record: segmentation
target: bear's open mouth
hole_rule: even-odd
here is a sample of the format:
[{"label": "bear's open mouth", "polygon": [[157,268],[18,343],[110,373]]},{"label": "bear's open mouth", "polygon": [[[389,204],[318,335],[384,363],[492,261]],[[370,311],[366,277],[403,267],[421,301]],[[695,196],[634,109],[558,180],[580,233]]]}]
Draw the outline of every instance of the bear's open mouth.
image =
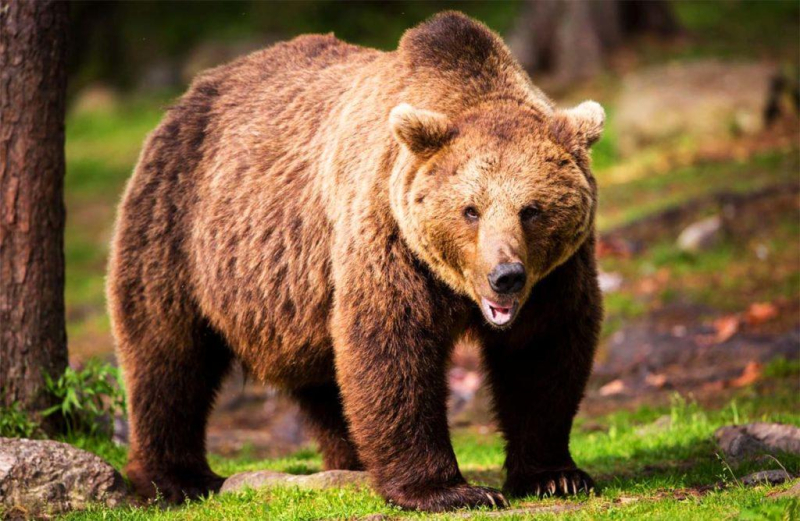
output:
[{"label": "bear's open mouth", "polygon": [[506,304],[502,305],[489,300],[484,297],[481,300],[481,309],[486,319],[492,324],[498,326],[503,326],[509,324],[516,314],[518,303],[515,301],[510,304]]}]

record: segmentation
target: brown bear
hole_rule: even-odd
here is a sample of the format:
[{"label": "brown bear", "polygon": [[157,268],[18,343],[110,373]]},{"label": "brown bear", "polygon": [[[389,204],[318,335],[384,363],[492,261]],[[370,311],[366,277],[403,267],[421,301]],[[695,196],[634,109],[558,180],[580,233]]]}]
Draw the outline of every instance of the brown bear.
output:
[{"label": "brown bear", "polygon": [[507,503],[500,491],[469,485],[460,473],[448,433],[446,371],[454,342],[467,335],[479,343],[499,425],[507,444],[507,495],[571,494],[592,488],[592,480],[575,465],[568,448],[570,429],[591,369],[602,313],[594,256],[595,182],[589,167],[589,146],[599,138],[605,113],[594,101],[561,111],[534,86],[498,36],[483,25],[459,13],[446,12],[406,32],[393,53],[346,44],[331,35],[301,36],[201,74],[148,139],[120,207],[110,262],[108,293],[114,332],[128,390],[132,434],[127,475],[140,493],[176,501],[217,490],[223,480],[211,471],[205,457],[205,424],[221,381],[235,359],[253,375],[294,397],[309,421],[328,469],[367,469],[378,491],[389,501],[406,508],[434,511]]}]

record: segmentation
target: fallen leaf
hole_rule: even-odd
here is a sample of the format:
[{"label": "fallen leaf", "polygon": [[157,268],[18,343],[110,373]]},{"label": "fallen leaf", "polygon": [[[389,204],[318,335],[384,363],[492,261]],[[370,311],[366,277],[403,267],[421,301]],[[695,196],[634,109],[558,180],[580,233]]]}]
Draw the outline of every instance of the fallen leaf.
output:
[{"label": "fallen leaf", "polygon": [[734,336],[738,332],[740,325],[740,319],[738,315],[728,315],[715,320],[713,324],[715,330],[714,341],[717,344],[725,342]]},{"label": "fallen leaf", "polygon": [[778,308],[774,304],[766,302],[768,303],[755,303],[751,304],[745,313],[745,320],[748,325],[752,326],[756,326],[778,317]]},{"label": "fallen leaf", "polygon": [[762,374],[762,365],[755,360],[751,360],[745,367],[741,375],[729,382],[732,387],[742,387],[750,385],[759,380]]},{"label": "fallen leaf", "polygon": [[647,277],[642,279],[641,279],[638,285],[638,289],[641,294],[647,295],[651,295],[656,292],[659,288],[659,283],[652,277]]},{"label": "fallen leaf", "polygon": [[624,392],[626,388],[625,384],[621,379],[616,379],[606,384],[600,388],[598,392],[602,396],[610,396],[620,394]]},{"label": "fallen leaf", "polygon": [[628,243],[620,239],[614,238],[599,238],[596,243],[596,254],[597,258],[612,257],[630,258],[632,253],[632,249]]},{"label": "fallen leaf", "polygon": [[716,392],[721,391],[726,388],[725,381],[721,380],[717,380],[715,381],[707,382],[702,385],[701,390],[705,392]]},{"label": "fallen leaf", "polygon": [[650,386],[658,388],[662,388],[667,383],[667,379],[666,375],[662,374],[658,374],[648,373],[645,378],[645,383]]}]

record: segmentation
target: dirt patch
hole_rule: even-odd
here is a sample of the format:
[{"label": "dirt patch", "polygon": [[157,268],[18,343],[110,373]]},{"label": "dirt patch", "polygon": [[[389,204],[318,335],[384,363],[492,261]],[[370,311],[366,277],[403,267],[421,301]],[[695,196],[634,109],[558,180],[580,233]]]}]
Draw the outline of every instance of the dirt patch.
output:
[{"label": "dirt patch", "polygon": [[241,370],[237,369],[226,381],[220,394],[209,424],[207,444],[211,452],[226,456],[233,456],[243,451],[255,458],[269,458],[286,456],[309,444],[310,438],[305,429],[297,406],[282,394],[246,378]]}]

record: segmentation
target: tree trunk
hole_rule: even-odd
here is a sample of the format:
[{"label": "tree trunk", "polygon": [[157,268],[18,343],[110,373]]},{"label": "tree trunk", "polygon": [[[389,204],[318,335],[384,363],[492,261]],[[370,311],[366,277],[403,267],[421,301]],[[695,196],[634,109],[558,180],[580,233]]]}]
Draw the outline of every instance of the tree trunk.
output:
[{"label": "tree trunk", "polygon": [[65,220],[63,185],[65,171],[64,148],[64,127],[66,78],[65,61],[68,3],[48,0],[0,0],[0,406],[18,402],[27,411],[36,412],[49,405],[50,397],[43,390],[44,372],[58,378],[67,365],[64,299],[64,263],[63,240]]},{"label": "tree trunk", "polygon": [[544,72],[550,74],[562,84],[593,76],[602,69],[605,57],[628,38],[634,35],[650,32],[663,36],[671,36],[678,32],[679,27],[666,0],[527,0],[514,29],[509,36],[509,43],[520,63],[531,73]]}]

